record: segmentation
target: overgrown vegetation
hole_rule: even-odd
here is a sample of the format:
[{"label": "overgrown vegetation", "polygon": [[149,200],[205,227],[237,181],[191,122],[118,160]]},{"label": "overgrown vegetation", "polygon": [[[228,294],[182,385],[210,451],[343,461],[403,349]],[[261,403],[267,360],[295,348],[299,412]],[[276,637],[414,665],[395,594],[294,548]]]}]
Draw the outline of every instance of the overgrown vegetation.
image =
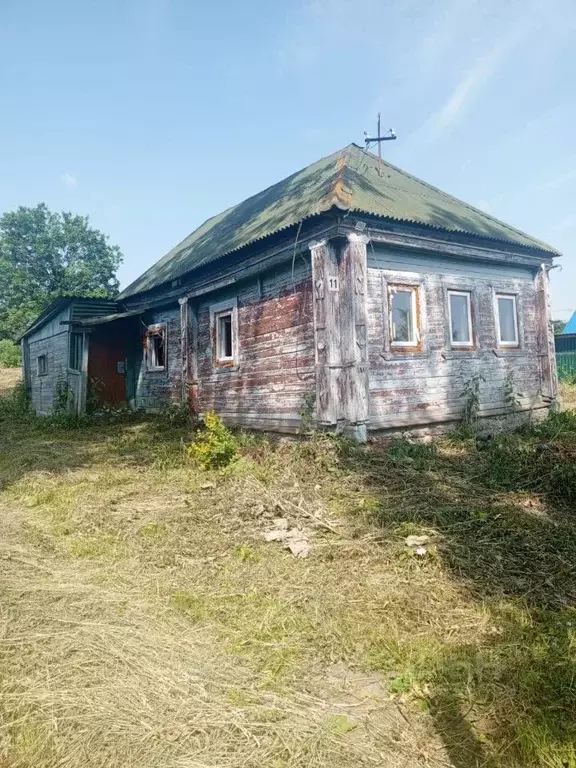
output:
[{"label": "overgrown vegetation", "polygon": [[20,347],[11,340],[9,339],[0,339],[0,367],[8,367],[16,368],[21,366],[21,354]]},{"label": "overgrown vegetation", "polygon": [[203,428],[197,434],[195,439],[188,448],[189,453],[199,464],[203,470],[222,468],[227,466],[237,457],[237,444],[232,434],[214,411],[205,413]]},{"label": "overgrown vegetation", "polygon": [[485,377],[481,374],[476,374],[467,381],[464,389],[460,396],[464,398],[464,408],[462,418],[462,423],[461,427],[464,432],[473,433],[478,417],[480,406],[480,390],[481,384],[485,382]]},{"label": "overgrown vegetation", "polygon": [[[576,413],[565,411],[511,434],[480,441],[472,434],[425,444],[399,440],[366,448],[315,431],[308,439],[288,440],[232,432],[211,413],[197,435],[184,420],[91,418],[79,429],[41,427],[28,411],[20,389],[0,405],[0,581],[2,588],[0,675],[0,763],[15,767],[158,768],[169,765],[292,768],[426,766],[433,768],[576,768],[576,538],[575,497]],[[303,561],[264,537],[278,517],[310,532],[311,554]],[[426,540],[420,556],[406,544],[409,535]],[[184,448],[204,446],[199,455]]]}]

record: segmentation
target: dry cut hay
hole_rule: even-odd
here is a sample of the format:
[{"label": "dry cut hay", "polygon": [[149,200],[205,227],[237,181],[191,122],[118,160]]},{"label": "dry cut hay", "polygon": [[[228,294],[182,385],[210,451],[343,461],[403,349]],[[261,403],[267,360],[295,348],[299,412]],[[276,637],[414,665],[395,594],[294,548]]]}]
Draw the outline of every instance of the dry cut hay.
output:
[{"label": "dry cut hay", "polygon": [[[136,561],[106,563],[55,557],[23,543],[18,518],[12,514],[2,533],[0,568],[2,575],[2,611],[0,629],[0,758],[12,768],[51,768],[71,766],[90,768],[217,768],[248,767],[303,768],[405,765],[414,740],[389,716],[349,719],[349,710],[314,693],[313,686],[277,684],[229,649],[208,621],[197,624],[172,609],[159,592],[156,596]],[[391,705],[397,720],[405,727],[399,712]]]},{"label": "dry cut hay", "polygon": [[0,396],[5,395],[16,386],[21,379],[21,372],[20,368],[7,368],[0,366]]}]

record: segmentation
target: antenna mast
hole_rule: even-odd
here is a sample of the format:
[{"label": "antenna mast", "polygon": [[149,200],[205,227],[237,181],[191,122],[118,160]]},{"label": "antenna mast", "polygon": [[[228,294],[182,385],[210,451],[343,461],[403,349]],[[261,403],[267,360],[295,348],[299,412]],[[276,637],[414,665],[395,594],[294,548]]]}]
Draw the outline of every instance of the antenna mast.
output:
[{"label": "antenna mast", "polygon": [[372,143],[378,143],[379,175],[381,171],[382,155],[381,145],[383,141],[396,140],[397,136],[394,129],[390,128],[388,134],[384,136],[380,136],[381,126],[381,114],[378,112],[377,121],[377,137],[373,138],[369,136],[368,132],[364,132],[366,149],[368,149]]}]

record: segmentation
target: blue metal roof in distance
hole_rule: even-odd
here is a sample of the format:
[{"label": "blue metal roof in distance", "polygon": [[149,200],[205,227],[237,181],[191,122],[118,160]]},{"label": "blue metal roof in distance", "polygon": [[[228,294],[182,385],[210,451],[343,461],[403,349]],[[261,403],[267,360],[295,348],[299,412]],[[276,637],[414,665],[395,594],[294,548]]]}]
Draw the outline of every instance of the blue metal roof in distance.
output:
[{"label": "blue metal roof in distance", "polygon": [[561,335],[576,334],[576,311],[574,313],[564,328]]}]

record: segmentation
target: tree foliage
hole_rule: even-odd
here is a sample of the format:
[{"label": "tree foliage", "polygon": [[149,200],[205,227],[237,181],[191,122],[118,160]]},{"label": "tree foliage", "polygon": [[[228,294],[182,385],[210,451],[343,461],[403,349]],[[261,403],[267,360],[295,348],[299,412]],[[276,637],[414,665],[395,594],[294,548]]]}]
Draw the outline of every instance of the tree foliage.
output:
[{"label": "tree foliage", "polygon": [[565,322],[560,320],[553,320],[553,324],[554,332],[555,335],[559,335],[562,334],[565,327]]},{"label": "tree foliage", "polygon": [[49,303],[58,297],[75,296],[113,298],[118,290],[116,272],[122,260],[120,249],[108,243],[106,235],[89,225],[88,217],[66,213],[52,213],[43,202],[33,208],[21,207],[0,217],[0,334],[0,338],[16,338]]},{"label": "tree foliage", "polygon": [[19,367],[21,364],[21,355],[20,348],[9,339],[0,339],[0,367]]}]

